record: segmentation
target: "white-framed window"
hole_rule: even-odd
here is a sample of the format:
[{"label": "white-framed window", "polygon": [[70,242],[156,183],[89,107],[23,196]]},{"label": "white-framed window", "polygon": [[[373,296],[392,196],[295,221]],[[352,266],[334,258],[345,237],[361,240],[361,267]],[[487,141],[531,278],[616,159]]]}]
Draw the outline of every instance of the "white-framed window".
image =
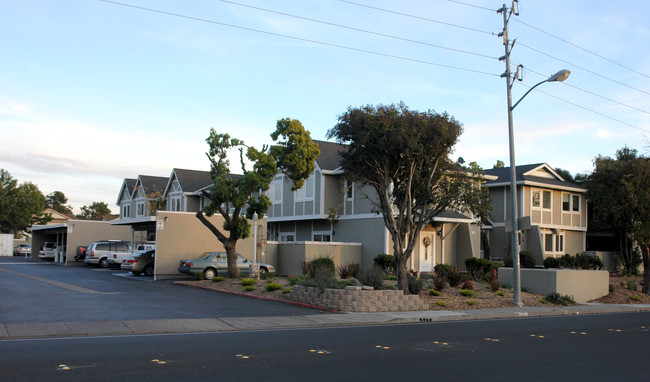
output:
[{"label": "white-framed window", "polygon": [[312,236],[312,241],[317,242],[331,242],[331,233],[330,231],[327,231],[323,232],[314,232]]},{"label": "white-framed window", "polygon": [[352,200],[354,197],[354,183],[351,182],[346,180],[345,183],[345,199],[348,200]]},{"label": "white-framed window", "polygon": [[181,211],[181,196],[179,195],[174,195],[170,194],[168,201],[168,207],[170,211]]},{"label": "white-framed window", "polygon": [[144,216],[145,214],[145,203],[143,202],[137,202],[137,216]]},{"label": "white-framed window", "polygon": [[562,254],[564,253],[564,234],[562,233],[544,232],[544,249],[545,253]]},{"label": "white-framed window", "polygon": [[296,191],[295,197],[296,201],[313,199],[314,195],[314,180],[313,175],[306,179],[303,185],[300,189]]},{"label": "white-framed window", "polygon": [[276,177],[271,183],[269,188],[266,193],[270,200],[272,204],[282,204],[283,177]]},{"label": "white-framed window", "polygon": [[129,218],[130,216],[130,204],[123,204],[122,207],[122,218]]},{"label": "white-framed window", "polygon": [[533,189],[531,195],[532,200],[531,203],[533,208],[544,209],[551,209],[551,197],[552,195],[550,190]]},{"label": "white-framed window", "polygon": [[567,193],[562,193],[562,210],[566,212],[580,212],[580,195],[571,194]]}]

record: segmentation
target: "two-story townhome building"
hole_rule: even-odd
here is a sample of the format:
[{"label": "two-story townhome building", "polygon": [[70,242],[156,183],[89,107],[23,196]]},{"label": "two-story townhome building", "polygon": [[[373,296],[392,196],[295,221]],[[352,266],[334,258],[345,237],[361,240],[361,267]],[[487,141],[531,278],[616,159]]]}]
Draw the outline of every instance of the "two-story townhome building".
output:
[{"label": "two-story townhome building", "polygon": [[[545,257],[559,257],[566,253],[574,255],[585,250],[587,226],[587,214],[586,189],[565,180],[546,163],[516,166],[516,177],[519,221],[519,238],[521,251],[530,251],[535,255],[537,264],[541,265]],[[487,174],[496,176],[496,179],[487,181],[484,186],[489,188],[490,201],[493,207],[491,219],[494,228],[490,230],[489,238],[491,257],[498,259],[504,258],[511,253],[511,230],[510,167],[486,170]]]},{"label": "two-story townhome building", "polygon": [[[316,160],[316,168],[300,190],[291,191],[292,181],[280,173],[275,178],[267,192],[272,204],[268,212],[268,239],[282,242],[295,241],[360,243],[362,248],[361,253],[361,268],[367,268],[373,266],[373,259],[379,254],[393,254],[392,241],[381,214],[375,208],[369,199],[377,196],[370,187],[361,188],[356,184],[346,184],[342,177],[341,158],[338,152],[345,148],[337,143],[316,140],[321,153]],[[480,227],[477,221],[470,216],[454,211],[447,211],[435,218],[425,227],[418,238],[411,261],[410,269],[416,272],[432,272],[434,266],[441,263],[451,264],[463,269],[465,257],[480,257]]]},{"label": "two-story townhome building", "polygon": [[198,212],[206,203],[206,197],[202,195],[202,190],[209,189],[213,183],[209,171],[205,171],[182,169],[174,168],[171,173],[164,191],[163,196],[166,201],[166,211]]}]

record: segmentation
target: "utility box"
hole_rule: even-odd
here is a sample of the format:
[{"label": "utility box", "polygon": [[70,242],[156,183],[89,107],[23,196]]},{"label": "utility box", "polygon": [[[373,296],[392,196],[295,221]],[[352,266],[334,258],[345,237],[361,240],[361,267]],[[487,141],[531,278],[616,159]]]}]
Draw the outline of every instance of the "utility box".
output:
[{"label": "utility box", "polygon": [[13,256],[13,249],[14,235],[12,234],[0,234],[0,256]]}]

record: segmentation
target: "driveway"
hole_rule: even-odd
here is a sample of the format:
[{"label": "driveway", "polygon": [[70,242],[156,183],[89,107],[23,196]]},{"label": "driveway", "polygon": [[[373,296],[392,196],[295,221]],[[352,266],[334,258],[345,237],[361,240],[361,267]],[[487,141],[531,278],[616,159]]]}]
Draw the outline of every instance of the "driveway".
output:
[{"label": "driveway", "polygon": [[166,280],[153,282],[147,277],[123,277],[126,273],[118,269],[103,269],[85,266],[64,266],[48,262],[29,260],[19,257],[0,258],[0,323],[81,322],[184,318],[249,317],[306,315],[317,313],[314,309],[280,303],[228,295],[197,289],[174,286],[171,281]]}]

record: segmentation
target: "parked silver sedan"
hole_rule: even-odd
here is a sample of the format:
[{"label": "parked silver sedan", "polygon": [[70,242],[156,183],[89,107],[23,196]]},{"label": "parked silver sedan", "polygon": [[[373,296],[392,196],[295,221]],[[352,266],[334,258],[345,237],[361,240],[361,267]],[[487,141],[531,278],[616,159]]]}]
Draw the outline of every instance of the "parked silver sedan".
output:
[{"label": "parked silver sedan", "polygon": [[[179,264],[178,271],[182,273],[194,274],[202,272],[206,279],[211,279],[220,274],[226,275],[228,271],[227,256],[226,252],[206,252],[201,258],[193,260],[181,260]],[[253,263],[240,254],[237,254],[237,265],[241,274],[249,274],[249,265]],[[271,265],[258,262],[260,275],[263,276],[275,271],[274,267]]]},{"label": "parked silver sedan", "polygon": [[153,276],[154,270],[155,250],[147,250],[136,253],[132,256],[128,256],[124,258],[124,260],[120,266],[122,270],[130,271],[136,276],[144,273],[145,276]]}]

